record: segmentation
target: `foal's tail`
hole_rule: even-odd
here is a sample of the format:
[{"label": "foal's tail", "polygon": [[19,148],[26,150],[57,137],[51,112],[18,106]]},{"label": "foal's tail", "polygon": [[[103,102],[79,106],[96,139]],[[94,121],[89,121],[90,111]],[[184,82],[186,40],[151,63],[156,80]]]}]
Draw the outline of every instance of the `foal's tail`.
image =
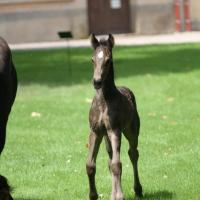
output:
[{"label": "foal's tail", "polygon": [[0,200],[13,200],[12,195],[11,197],[11,192],[12,190],[10,186],[9,185],[7,180],[4,176],[0,175]]}]

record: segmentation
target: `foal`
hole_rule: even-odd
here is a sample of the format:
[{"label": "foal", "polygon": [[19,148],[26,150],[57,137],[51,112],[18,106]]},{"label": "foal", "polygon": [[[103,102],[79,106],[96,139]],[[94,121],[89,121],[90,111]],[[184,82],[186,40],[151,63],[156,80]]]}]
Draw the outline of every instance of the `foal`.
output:
[{"label": "foal", "polygon": [[[15,99],[17,88],[17,77],[15,68],[13,63],[12,60],[11,52],[5,40],[3,40],[0,36],[0,155],[2,152],[5,144],[6,136],[6,128],[9,115],[13,104]],[[12,198],[10,194],[10,188],[7,182],[6,178],[0,175],[0,199],[3,200],[11,200]]]},{"label": "foal", "polygon": [[121,187],[121,181],[122,165],[120,161],[120,155],[121,137],[123,132],[129,143],[129,149],[128,153],[133,166],[134,176],[134,188],[135,192],[138,197],[142,197],[142,188],[139,179],[137,164],[139,154],[137,149],[140,124],[140,122],[136,106],[135,98],[132,92],[128,88],[115,86],[112,53],[112,49],[114,45],[114,38],[110,33],[108,40],[102,40],[98,41],[94,35],[91,36],[91,42],[94,49],[94,53],[92,59],[94,65],[93,84],[96,90],[96,94],[93,100],[89,114],[90,129],[89,144],[89,153],[86,165],[87,174],[89,179],[90,192],[89,195],[90,200],[94,200],[98,199],[98,196],[95,184],[96,160],[99,148],[103,137],[105,141],[107,150],[109,157],[109,166],[112,176],[112,187],[111,200],[124,200],[124,198]]}]

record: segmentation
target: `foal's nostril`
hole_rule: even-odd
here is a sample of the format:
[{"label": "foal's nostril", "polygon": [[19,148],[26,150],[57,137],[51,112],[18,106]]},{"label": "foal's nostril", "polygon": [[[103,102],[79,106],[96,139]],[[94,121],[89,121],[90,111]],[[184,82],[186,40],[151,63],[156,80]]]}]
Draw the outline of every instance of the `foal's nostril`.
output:
[{"label": "foal's nostril", "polygon": [[95,89],[99,89],[101,87],[102,83],[101,79],[97,80],[94,79],[93,82]]}]

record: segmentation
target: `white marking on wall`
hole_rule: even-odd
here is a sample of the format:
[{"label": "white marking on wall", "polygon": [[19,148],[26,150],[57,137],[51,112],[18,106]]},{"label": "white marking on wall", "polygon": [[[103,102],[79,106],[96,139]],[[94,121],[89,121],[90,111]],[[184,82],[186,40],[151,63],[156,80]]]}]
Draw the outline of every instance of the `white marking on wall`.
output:
[{"label": "white marking on wall", "polygon": [[103,51],[100,51],[98,54],[98,58],[103,58],[103,54],[104,56]]}]

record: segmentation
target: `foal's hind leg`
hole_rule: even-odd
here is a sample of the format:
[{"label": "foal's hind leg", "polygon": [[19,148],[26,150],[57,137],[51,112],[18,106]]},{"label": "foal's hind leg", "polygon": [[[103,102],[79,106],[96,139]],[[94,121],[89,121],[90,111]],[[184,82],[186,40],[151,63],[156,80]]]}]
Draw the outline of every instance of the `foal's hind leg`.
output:
[{"label": "foal's hind leg", "polygon": [[128,139],[129,145],[129,149],[128,154],[130,159],[133,166],[134,178],[134,189],[136,196],[140,197],[144,196],[142,194],[142,187],[140,183],[138,171],[138,164],[139,152],[137,148],[138,144],[139,128],[138,131],[134,130],[134,128],[132,127],[124,133],[125,137]]},{"label": "foal's hind leg", "polygon": [[86,164],[86,168],[89,181],[90,192],[89,193],[89,199],[92,200],[97,200],[98,198],[98,196],[96,188],[95,181],[96,165],[96,158],[98,153],[99,147],[101,143],[102,139],[102,136],[97,136],[95,133],[91,132],[89,138],[89,152],[88,159]]}]

